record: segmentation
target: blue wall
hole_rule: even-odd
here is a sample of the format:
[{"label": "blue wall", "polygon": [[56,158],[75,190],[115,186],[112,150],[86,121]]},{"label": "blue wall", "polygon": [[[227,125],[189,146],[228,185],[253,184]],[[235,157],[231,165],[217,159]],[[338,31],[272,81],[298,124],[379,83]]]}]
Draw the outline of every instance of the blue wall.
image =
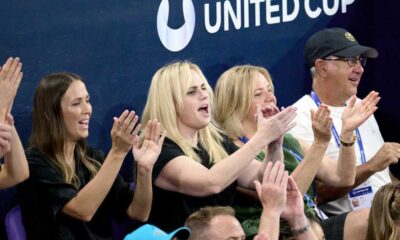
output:
[{"label": "blue wall", "polygon": [[[385,139],[393,141],[400,141],[400,114],[397,97],[399,89],[398,66],[400,55],[398,44],[400,39],[399,22],[396,11],[400,6],[395,0],[382,1],[366,0],[321,0],[307,1],[299,0],[267,1],[271,6],[266,7],[266,0],[259,0],[259,5],[249,4],[249,0],[214,1],[210,0],[193,1],[195,12],[195,27],[193,35],[188,45],[178,52],[171,52],[162,45],[157,32],[157,13],[161,1],[138,0],[96,1],[80,0],[70,1],[44,0],[28,1],[1,1],[0,16],[0,61],[4,62],[8,56],[18,56],[22,59],[24,75],[13,109],[16,124],[25,145],[30,132],[31,124],[32,98],[36,85],[45,74],[58,71],[69,71],[77,73],[85,79],[91,96],[94,112],[90,125],[89,143],[106,151],[110,145],[109,133],[112,125],[112,116],[118,115],[124,108],[131,108],[141,113],[145,102],[151,77],[156,70],[170,61],[187,58],[200,65],[212,85],[220,74],[233,65],[247,63],[266,66],[272,74],[277,91],[278,105],[286,106],[310,91],[310,78],[303,60],[303,51],[304,43],[311,34],[325,27],[342,26],[352,32],[360,43],[376,47],[379,51],[379,58],[369,61],[360,87],[359,97],[363,97],[371,90],[378,90],[383,95],[376,115]],[[207,30],[205,22],[209,22],[213,26],[218,16],[215,9],[219,3],[224,10],[224,4],[231,5],[234,11],[237,3],[241,6],[242,12],[241,26],[236,29],[232,20],[228,20],[229,30],[224,30],[224,16],[221,15],[222,26],[216,33],[211,33]],[[184,21],[182,0],[169,0],[170,8],[168,24],[171,28],[179,28]],[[298,13],[293,20],[283,23],[282,12],[284,2],[288,4],[288,14],[293,13],[298,2]],[[320,8],[322,12],[312,19],[305,9],[309,1],[313,11]],[[255,6],[259,6],[260,25],[256,26]],[[249,10],[248,27],[244,26],[246,5]],[[323,2],[327,3],[332,12],[323,9]],[[204,13],[207,5],[210,11],[209,20]]]}]

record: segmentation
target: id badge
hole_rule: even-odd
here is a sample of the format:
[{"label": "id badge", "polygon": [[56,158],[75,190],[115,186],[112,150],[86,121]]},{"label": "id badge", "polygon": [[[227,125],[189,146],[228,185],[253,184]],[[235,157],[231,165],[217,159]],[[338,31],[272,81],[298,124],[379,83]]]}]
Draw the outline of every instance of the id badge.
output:
[{"label": "id badge", "polygon": [[351,191],[348,195],[348,199],[349,199],[352,210],[357,210],[365,208],[370,208],[373,198],[373,191],[371,185],[367,182],[365,182],[359,186]]}]

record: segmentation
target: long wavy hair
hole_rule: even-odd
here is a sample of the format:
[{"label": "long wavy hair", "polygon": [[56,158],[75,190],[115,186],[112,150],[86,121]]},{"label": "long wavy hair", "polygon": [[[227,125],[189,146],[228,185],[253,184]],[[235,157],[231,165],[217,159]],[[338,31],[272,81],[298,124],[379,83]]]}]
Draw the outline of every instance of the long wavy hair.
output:
[{"label": "long wavy hair", "polygon": [[251,104],[253,100],[254,96],[253,90],[256,83],[256,74],[259,73],[263,75],[269,83],[273,90],[273,85],[271,77],[269,73],[265,68],[251,65],[242,65],[233,67],[224,72],[219,78],[216,85],[214,99],[213,117],[218,125],[220,127],[225,130],[231,139],[236,139],[245,135],[241,122],[246,116],[250,110]]},{"label": "long wavy hair", "polygon": [[[29,140],[31,148],[35,148],[47,156],[51,164],[63,177],[66,183],[72,184],[78,189],[80,185],[79,179],[73,169],[69,166],[64,158],[64,148],[66,136],[66,128],[61,107],[61,101],[65,93],[73,81],[83,81],[81,77],[75,74],[66,72],[60,73],[53,73],[46,76],[41,80],[35,91],[32,122],[32,132]],[[89,169],[92,179],[98,171],[100,165],[98,162],[86,155],[86,144],[85,139],[80,139],[76,144],[74,152],[77,157]]]},{"label": "long wavy hair", "polygon": [[[142,122],[146,123],[151,119],[158,119],[163,129],[167,130],[167,137],[174,141],[182,150],[187,156],[199,162],[201,161],[199,157],[193,149],[193,146],[183,137],[178,128],[178,119],[183,109],[183,99],[191,85],[193,80],[192,71],[196,72],[205,82],[210,99],[210,104],[212,109],[212,90],[202,72],[198,66],[188,61],[181,61],[164,66],[156,72],[153,77],[151,83],[146,104],[142,116]],[[198,136],[199,142],[209,154],[211,162],[215,163],[223,159],[228,156],[221,143],[222,139],[221,133],[212,122],[198,132]]]},{"label": "long wavy hair", "polygon": [[379,189],[375,195],[371,206],[369,218],[367,240],[396,240],[400,239],[400,233],[399,229],[400,225],[400,184],[389,183],[383,186]]}]

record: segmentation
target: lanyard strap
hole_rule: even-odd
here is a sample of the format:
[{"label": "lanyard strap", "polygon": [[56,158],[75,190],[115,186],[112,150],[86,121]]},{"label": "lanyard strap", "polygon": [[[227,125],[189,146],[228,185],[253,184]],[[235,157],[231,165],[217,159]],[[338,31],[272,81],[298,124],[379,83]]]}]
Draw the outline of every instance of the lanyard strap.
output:
[{"label": "lanyard strap", "polygon": [[242,143],[246,144],[249,140],[247,137],[243,136],[244,137],[240,137],[239,139]]},{"label": "lanyard strap", "polygon": [[[361,162],[362,164],[366,163],[366,158],[361,137],[360,132],[358,128],[355,129],[355,130],[357,142],[358,144],[361,158]],[[338,133],[335,127],[334,123],[332,123],[332,127],[331,130],[335,140],[337,147],[340,148],[340,138]],[[311,97],[318,107],[322,104],[321,103],[317,95],[314,91],[311,91]]]},{"label": "lanyard strap", "polygon": [[296,152],[291,149],[286,145],[284,143],[283,148],[291,153],[296,159],[299,163],[304,159],[300,154]]}]

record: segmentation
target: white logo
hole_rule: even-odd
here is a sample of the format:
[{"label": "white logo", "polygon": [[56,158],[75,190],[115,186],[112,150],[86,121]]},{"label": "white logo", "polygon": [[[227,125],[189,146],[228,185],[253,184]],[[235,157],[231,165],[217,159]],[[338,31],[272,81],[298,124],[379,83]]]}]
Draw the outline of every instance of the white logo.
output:
[{"label": "white logo", "polygon": [[177,29],[173,29],[168,26],[169,8],[169,0],[162,0],[158,10],[157,19],[157,29],[160,40],[164,46],[164,47],[173,52],[176,52],[180,51],[187,46],[191,39],[192,38],[195,26],[195,13],[194,6],[191,0],[183,0],[182,3],[183,8],[183,12],[185,23],[181,27]]}]

